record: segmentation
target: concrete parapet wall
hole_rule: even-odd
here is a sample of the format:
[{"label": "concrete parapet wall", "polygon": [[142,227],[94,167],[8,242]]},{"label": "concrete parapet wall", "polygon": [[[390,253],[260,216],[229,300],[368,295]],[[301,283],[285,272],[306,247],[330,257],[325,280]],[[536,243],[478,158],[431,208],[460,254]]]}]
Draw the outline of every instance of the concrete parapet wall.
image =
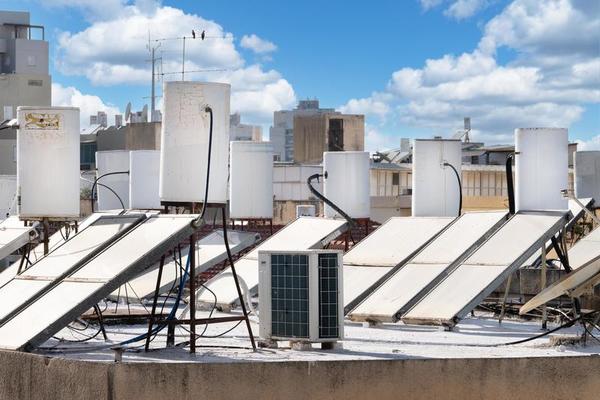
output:
[{"label": "concrete parapet wall", "polygon": [[483,399],[597,399],[600,392],[600,356],[487,359],[428,359],[349,361],[287,362],[179,363],[104,363],[50,358],[24,353],[0,352],[0,399],[120,400],[189,399],[346,399]]}]

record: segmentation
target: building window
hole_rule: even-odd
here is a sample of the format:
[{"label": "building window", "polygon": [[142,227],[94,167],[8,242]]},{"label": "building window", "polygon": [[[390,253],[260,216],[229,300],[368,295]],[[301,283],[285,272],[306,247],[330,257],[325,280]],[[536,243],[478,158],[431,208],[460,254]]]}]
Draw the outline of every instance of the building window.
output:
[{"label": "building window", "polygon": [[392,185],[394,186],[398,186],[400,183],[400,174],[398,173],[392,173]]},{"label": "building window", "polygon": [[43,85],[43,81],[41,80],[28,80],[28,84],[29,86],[33,86],[42,87]]},{"label": "building window", "polygon": [[80,168],[83,170],[90,170],[95,163],[95,156],[97,148],[97,144],[94,142],[90,143],[82,143],[80,150]]},{"label": "building window", "polygon": [[343,132],[343,119],[335,118],[329,119],[328,144],[328,151],[344,151]]}]

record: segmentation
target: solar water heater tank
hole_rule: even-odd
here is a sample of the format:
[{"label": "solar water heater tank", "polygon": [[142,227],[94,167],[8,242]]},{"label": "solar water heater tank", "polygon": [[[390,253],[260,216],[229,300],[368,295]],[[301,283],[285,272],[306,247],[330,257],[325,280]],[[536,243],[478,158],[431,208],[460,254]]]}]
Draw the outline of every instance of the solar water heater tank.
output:
[{"label": "solar water heater tank", "polygon": [[575,180],[574,184],[575,194],[576,198],[594,198],[595,202],[600,202],[600,151],[577,151],[574,155],[574,166]]},{"label": "solar water heater tank", "polygon": [[161,209],[159,194],[160,151],[156,150],[138,150],[129,152],[129,202],[130,208],[143,210],[146,209]]},{"label": "solar water heater tank", "polygon": [[213,127],[208,203],[226,203],[228,191],[229,123],[230,103],[230,85],[221,83],[183,82],[165,82],[163,90],[163,110],[161,140],[160,175],[160,199],[164,202],[203,202],[205,193],[210,119],[205,107],[210,106],[213,112]]},{"label": "solar water heater tank", "polygon": [[230,146],[230,218],[238,219],[259,218],[271,219],[273,215],[273,147],[269,142],[231,141]]},{"label": "solar water heater tank", "polygon": [[[324,180],[324,195],[348,215],[353,218],[370,218],[370,168],[369,153],[361,151],[342,151],[338,152],[323,152],[323,171],[328,175]],[[340,217],[336,211],[325,203],[324,214],[327,218]]]},{"label": "solar water heater tank", "polygon": [[561,194],[561,190],[568,189],[568,130],[563,128],[520,128],[515,130],[515,205],[517,210],[568,210],[568,200]]},{"label": "solar water heater tank", "polygon": [[444,217],[457,216],[460,202],[459,187],[456,175],[452,169],[443,164],[447,163],[453,166],[461,177],[462,153],[462,142],[458,140],[436,139],[416,139],[413,146],[412,183],[412,216]]},{"label": "solar water heater tank", "polygon": [[66,107],[18,107],[17,114],[19,128],[17,134],[17,178],[18,212],[21,219],[44,218],[78,218],[80,213],[80,113],[78,108]]},{"label": "solar water heater tank", "polygon": [[111,151],[100,151],[96,152],[96,165],[97,169],[96,178],[100,178],[96,187],[97,199],[97,210],[101,211],[126,209],[129,208],[129,174],[120,174],[110,175],[102,177],[105,174],[117,172],[125,172],[129,171],[130,165],[130,152],[126,150],[113,150]]}]

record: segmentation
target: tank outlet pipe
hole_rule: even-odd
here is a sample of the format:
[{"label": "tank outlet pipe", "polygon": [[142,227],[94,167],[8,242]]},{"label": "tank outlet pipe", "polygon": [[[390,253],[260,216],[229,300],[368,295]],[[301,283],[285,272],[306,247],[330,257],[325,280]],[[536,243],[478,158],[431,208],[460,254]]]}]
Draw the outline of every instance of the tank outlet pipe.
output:
[{"label": "tank outlet pipe", "polygon": [[202,209],[200,215],[190,223],[194,229],[198,229],[202,227],[204,223],[203,219],[205,214],[206,209],[208,200],[209,187],[210,173],[211,160],[212,148],[213,126],[213,110],[209,105],[205,105],[204,111],[209,115],[209,137],[208,144],[207,167],[207,171],[206,175],[205,188],[204,199]]},{"label": "tank outlet pipe", "polygon": [[346,213],[334,203],[330,200],[326,198],[326,197],[313,187],[312,183],[315,179],[318,183],[321,177],[327,180],[328,174],[325,170],[324,174],[314,174],[308,177],[307,182],[309,189],[313,195],[322,200],[326,204],[336,211],[341,216],[348,221],[348,222],[352,227],[356,226],[356,222]]},{"label": "tank outlet pipe", "polygon": [[458,185],[459,191],[459,201],[458,216],[460,217],[462,213],[462,185],[460,176],[456,168],[451,164],[445,161],[443,164],[444,167],[448,167],[452,169],[456,177]]},{"label": "tank outlet pipe", "polygon": [[[107,176],[116,175],[126,174],[129,175],[130,171],[115,171],[117,172],[112,172],[106,173],[100,176],[94,180],[91,191],[91,208],[92,214],[94,211],[94,200],[95,190],[98,184],[99,185],[106,186],[99,183],[100,179],[101,179]],[[115,194],[120,202],[123,209],[125,209],[124,203],[122,199],[117,195],[115,191],[110,188],[108,189]]]},{"label": "tank outlet pipe", "polygon": [[514,156],[513,154],[509,154],[506,161],[505,167],[506,171],[507,189],[508,193],[509,211],[510,215],[515,214],[515,203],[514,186],[513,182],[512,163]]}]

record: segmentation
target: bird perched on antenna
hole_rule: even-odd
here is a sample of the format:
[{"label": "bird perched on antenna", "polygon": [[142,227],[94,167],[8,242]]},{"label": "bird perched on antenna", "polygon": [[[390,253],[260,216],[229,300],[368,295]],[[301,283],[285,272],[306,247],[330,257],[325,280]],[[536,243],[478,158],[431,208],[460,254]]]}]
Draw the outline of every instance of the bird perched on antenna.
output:
[{"label": "bird perched on antenna", "polygon": [[201,33],[201,40],[204,40],[205,38],[205,31],[204,29]]},{"label": "bird perched on antenna", "polygon": [[195,39],[196,37],[196,35],[195,30],[192,30],[192,38]]}]

